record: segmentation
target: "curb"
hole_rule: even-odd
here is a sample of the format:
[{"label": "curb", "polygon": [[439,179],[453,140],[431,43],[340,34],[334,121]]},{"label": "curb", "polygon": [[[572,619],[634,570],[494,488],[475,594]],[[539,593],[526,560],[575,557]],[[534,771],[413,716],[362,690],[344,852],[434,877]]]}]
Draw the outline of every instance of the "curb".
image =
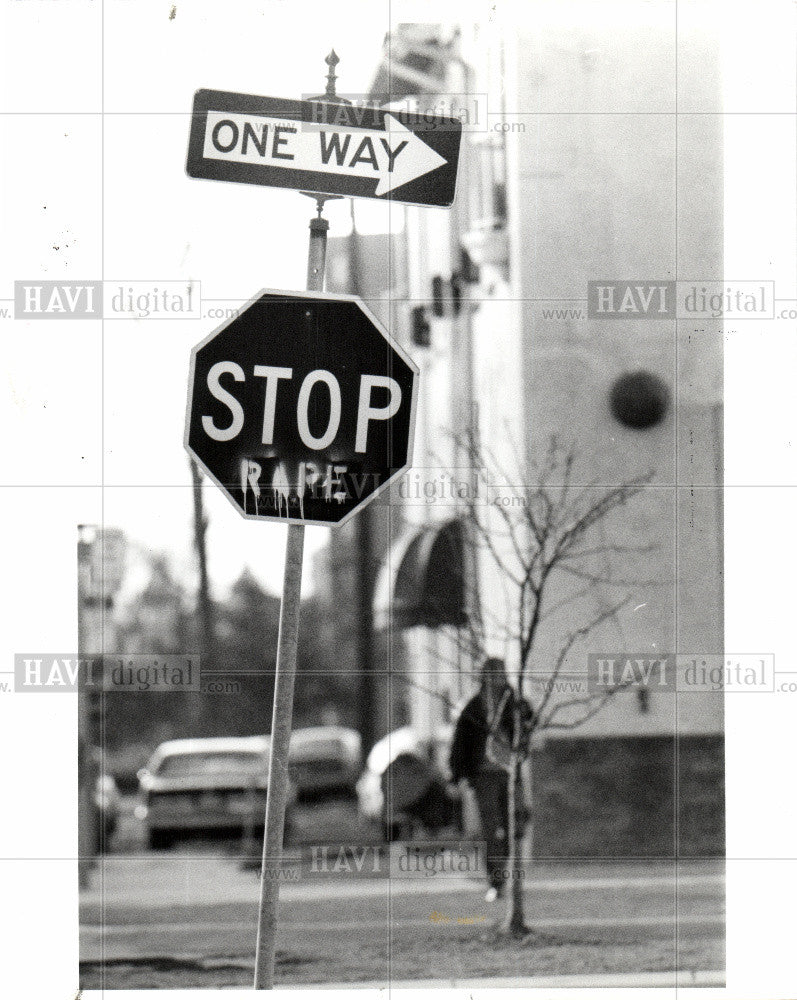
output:
[{"label": "curb", "polygon": [[[725,988],[727,974],[721,970],[684,970],[678,973],[670,971],[639,973],[608,973],[508,978],[413,980],[394,981],[390,980],[307,984],[279,984],[277,990],[341,990],[364,989],[384,991],[451,988],[464,989],[528,988],[533,989],[570,988]],[[161,959],[154,957],[132,959],[116,958],[104,961],[80,961],[81,967],[103,965],[145,964],[162,960],[209,970],[220,967],[254,971],[254,961],[250,959],[209,958],[198,955],[185,954],[165,956]]]},{"label": "curb", "polygon": [[387,981],[347,983],[302,984],[294,986],[279,986],[278,989],[314,989],[335,990],[370,989],[384,991],[452,988],[461,989],[528,988],[539,989],[564,988],[700,988],[711,987],[724,988],[726,984],[726,973],[719,970],[706,971],[661,972],[619,974],[603,973],[592,975],[573,975],[467,980],[431,980]]}]

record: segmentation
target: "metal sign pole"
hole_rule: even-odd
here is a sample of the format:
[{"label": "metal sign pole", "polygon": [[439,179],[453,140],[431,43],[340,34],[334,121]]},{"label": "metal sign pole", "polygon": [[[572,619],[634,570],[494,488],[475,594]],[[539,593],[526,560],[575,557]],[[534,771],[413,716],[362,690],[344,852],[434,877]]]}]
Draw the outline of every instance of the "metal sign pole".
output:
[{"label": "metal sign pole", "polygon": [[263,846],[254,989],[273,989],[274,977],[280,866],[282,859],[283,835],[288,789],[288,757],[291,729],[298,637],[304,532],[304,525],[289,525],[285,560],[284,587],[281,606],[273,710],[264,842]]},{"label": "metal sign pole", "polygon": [[[280,868],[282,860],[284,824],[289,785],[288,766],[297,654],[305,525],[290,524],[288,528],[276,667],[265,827],[262,861],[254,985],[254,989],[273,989],[274,981]],[[320,216],[326,199],[319,197],[317,201],[318,215],[310,221],[310,236],[307,278],[307,291],[323,291],[325,273],[328,221]]]}]

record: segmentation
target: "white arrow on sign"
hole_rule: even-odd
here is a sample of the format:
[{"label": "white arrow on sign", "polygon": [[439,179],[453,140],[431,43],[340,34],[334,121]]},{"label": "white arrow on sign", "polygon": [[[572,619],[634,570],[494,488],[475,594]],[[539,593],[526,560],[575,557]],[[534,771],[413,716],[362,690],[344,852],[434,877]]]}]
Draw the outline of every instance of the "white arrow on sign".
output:
[{"label": "white arrow on sign", "polygon": [[333,124],[301,122],[282,118],[209,110],[206,117],[203,158],[367,178],[379,178],[375,194],[380,196],[444,165],[447,161],[390,113],[384,116],[385,129],[342,128]]}]

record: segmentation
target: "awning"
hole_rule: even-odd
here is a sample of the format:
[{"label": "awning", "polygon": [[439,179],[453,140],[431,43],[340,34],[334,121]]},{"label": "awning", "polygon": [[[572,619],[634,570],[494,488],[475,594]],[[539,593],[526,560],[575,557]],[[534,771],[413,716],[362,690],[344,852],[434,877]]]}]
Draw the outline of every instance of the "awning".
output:
[{"label": "awning", "polygon": [[425,526],[403,536],[389,550],[377,578],[374,596],[375,627],[379,629],[421,626],[435,628],[445,625],[464,626],[468,620],[465,606],[464,543],[464,526],[459,518],[439,524]]}]

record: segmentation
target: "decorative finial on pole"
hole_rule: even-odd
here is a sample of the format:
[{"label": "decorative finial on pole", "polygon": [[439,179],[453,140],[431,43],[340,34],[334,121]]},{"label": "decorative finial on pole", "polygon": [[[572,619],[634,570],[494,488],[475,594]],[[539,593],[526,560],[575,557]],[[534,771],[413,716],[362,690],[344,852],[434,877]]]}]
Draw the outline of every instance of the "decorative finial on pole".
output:
[{"label": "decorative finial on pole", "polygon": [[336,79],[335,68],[340,60],[333,48],[325,59],[326,64],[330,67],[327,76],[326,96],[333,98],[337,96],[336,91]]},{"label": "decorative finial on pole", "polygon": [[[327,102],[342,105],[350,105],[351,101],[345,98],[338,97],[336,91],[336,77],[335,68],[340,61],[339,57],[333,48],[324,60],[329,67],[325,94],[309,98],[315,102]],[[306,192],[301,193],[316,200],[317,213],[317,219],[311,220],[311,227],[320,220],[328,227],[328,222],[322,218],[323,207],[327,200],[336,200],[342,198],[342,195],[319,195],[313,192]]]}]

